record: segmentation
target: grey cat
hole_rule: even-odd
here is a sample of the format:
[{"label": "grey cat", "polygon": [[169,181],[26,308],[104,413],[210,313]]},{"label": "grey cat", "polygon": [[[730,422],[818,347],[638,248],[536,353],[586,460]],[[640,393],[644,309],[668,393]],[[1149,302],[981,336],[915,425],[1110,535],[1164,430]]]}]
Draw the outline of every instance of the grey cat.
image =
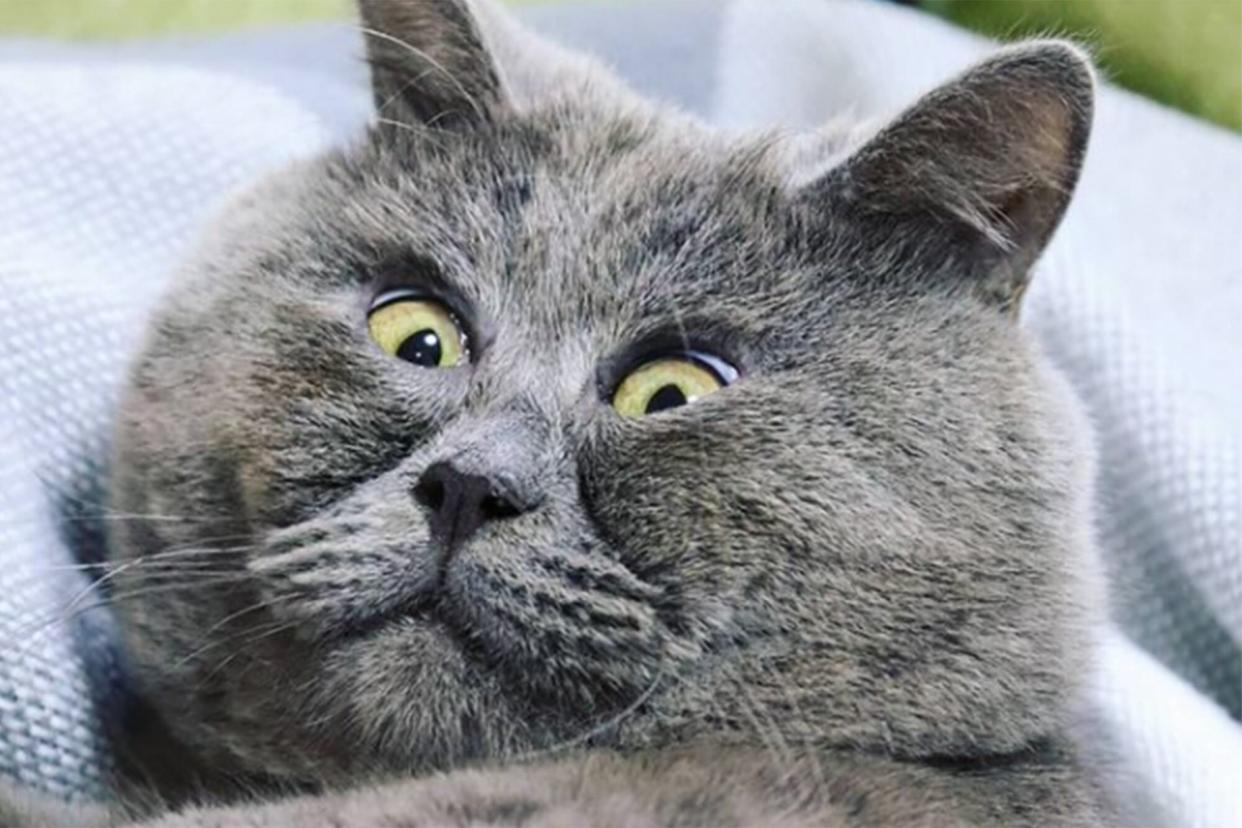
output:
[{"label": "grey cat", "polygon": [[639,98],[594,63],[536,39],[488,3],[459,0],[361,0],[378,118],[363,140],[262,181],[222,215],[156,315],[121,408],[110,505],[117,511],[111,581],[133,671],[154,723],[131,749],[146,808],[107,814],[0,805],[6,824],[204,826],[604,825],[1083,826],[1123,824],[1107,790],[1107,764],[1084,736],[1081,699],[1100,611],[1089,526],[1091,455],[1071,396],[1014,321],[1033,264],[1058,223],[1076,181],[1091,122],[1093,77],[1084,55],[1064,42],[1034,42],[1006,49],[925,97],[881,130],[828,130],[815,136],[728,136]]}]

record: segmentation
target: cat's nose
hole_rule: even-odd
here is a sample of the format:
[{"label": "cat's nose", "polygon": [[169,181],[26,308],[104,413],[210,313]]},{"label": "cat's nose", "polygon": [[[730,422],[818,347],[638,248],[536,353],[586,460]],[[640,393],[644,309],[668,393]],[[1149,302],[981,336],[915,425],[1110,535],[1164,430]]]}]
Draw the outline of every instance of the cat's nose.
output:
[{"label": "cat's nose", "polygon": [[528,506],[522,503],[498,480],[481,475],[462,472],[450,462],[440,462],[432,465],[423,472],[414,490],[414,495],[431,513],[430,527],[433,537],[450,549],[455,548],[467,540],[486,523],[515,517],[528,510]]}]

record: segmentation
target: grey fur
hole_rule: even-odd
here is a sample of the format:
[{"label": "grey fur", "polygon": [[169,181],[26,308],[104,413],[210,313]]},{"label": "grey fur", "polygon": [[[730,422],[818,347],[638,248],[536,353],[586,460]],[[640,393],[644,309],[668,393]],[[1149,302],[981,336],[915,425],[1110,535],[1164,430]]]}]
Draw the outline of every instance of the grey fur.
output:
[{"label": "grey fur", "polygon": [[[1082,53],[1059,41],[1013,46],[933,93],[859,147],[825,134],[826,153],[792,153],[784,135],[728,137],[639,100],[596,66],[533,39],[489,6],[476,17],[459,0],[363,0],[381,119],[359,143],[265,180],[223,214],[165,302],[134,371],[120,421],[111,505],[123,515],[113,536],[116,602],[141,688],[196,777],[166,785],[169,800],[326,788],[354,792],[231,811],[192,812],[159,825],[727,824],[1088,826],[1113,823],[1099,768],[1086,767],[1074,742],[1098,609],[1089,521],[1090,452],[1069,393],[1011,319],[1033,262],[1058,222],[1077,177],[1091,118],[1092,76]],[[386,356],[366,337],[365,307],[380,288],[418,286],[450,302],[471,330],[472,364],[434,372]],[[641,354],[686,346],[723,355],[742,371],[738,383],[683,408],[624,421],[609,406],[610,391]],[[443,549],[414,493],[425,470],[438,462],[490,480],[521,512],[486,524],[465,545]],[[791,168],[789,158],[836,157],[827,169]],[[383,783],[478,764],[498,769]]]}]

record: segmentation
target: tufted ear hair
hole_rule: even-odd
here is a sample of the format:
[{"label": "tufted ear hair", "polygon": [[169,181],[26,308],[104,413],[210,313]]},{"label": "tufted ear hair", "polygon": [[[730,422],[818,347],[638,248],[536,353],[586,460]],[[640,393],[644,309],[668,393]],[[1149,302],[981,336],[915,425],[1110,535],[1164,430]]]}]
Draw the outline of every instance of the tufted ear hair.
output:
[{"label": "tufted ear hair", "polygon": [[832,170],[801,188],[799,196],[822,205],[825,200],[866,222],[882,239],[916,239],[924,256],[940,244],[945,257],[953,260],[953,278],[967,277],[984,300],[1005,310],[1016,311],[1029,278],[1029,271],[1061,219],[1078,178],[1092,119],[1094,80],[1088,59],[1077,47],[1061,41],[1034,41],[1005,49],[922,98]]},{"label": "tufted ear hair", "polygon": [[359,10],[376,107],[381,117],[393,117],[394,110],[400,107],[400,116],[411,117],[431,126],[476,125],[491,121],[508,106],[500,74],[470,0],[359,0]]},{"label": "tufted ear hair", "polygon": [[432,127],[480,126],[509,114],[565,104],[593,111],[640,111],[649,106],[603,65],[588,56],[563,48],[530,31],[496,0],[358,0],[376,107],[381,120],[408,122],[410,118]]}]

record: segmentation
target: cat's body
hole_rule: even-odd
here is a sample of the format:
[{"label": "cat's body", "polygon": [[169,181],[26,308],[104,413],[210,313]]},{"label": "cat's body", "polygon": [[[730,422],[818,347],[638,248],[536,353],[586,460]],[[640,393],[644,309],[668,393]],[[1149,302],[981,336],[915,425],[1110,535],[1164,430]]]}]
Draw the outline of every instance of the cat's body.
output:
[{"label": "cat's body", "polygon": [[969,761],[907,762],[854,752],[792,747],[735,748],[712,745],[620,755],[610,752],[572,753],[557,759],[464,770],[401,781],[368,781],[347,791],[297,796],[252,796],[245,805],[181,807],[175,813],[132,824],[99,808],[84,809],[25,801],[0,785],[0,824],[22,828],[102,828],[120,823],[135,828],[436,828],[516,828],[520,826],[624,828],[730,828],[992,828],[1086,828],[1140,825],[1140,821],[1119,818],[1098,767],[1090,768],[1066,752],[1042,746],[1014,755]]},{"label": "cat's body", "polygon": [[[167,817],[164,826],[639,825],[1110,825],[1115,817],[1075,731],[1098,613],[1088,517],[1090,462],[1072,401],[1012,321],[1030,266],[1059,220],[1076,177],[1090,121],[1091,73],[1072,47],[1047,43],[1010,50],[933,94],[870,140],[726,137],[639,100],[599,69],[530,38],[488,6],[473,14],[458,0],[363,0],[380,121],[360,144],[279,174],[233,204],[158,313],[122,410],[112,497],[115,598],[136,680],[186,770],[161,793],[175,800],[326,788],[345,792],[268,805]],[[461,335],[460,363],[416,349],[385,354],[374,318],[394,301]],[[630,380],[653,366],[706,392],[666,380],[675,402],[623,417]],[[402,781],[469,764],[490,768]]]}]

